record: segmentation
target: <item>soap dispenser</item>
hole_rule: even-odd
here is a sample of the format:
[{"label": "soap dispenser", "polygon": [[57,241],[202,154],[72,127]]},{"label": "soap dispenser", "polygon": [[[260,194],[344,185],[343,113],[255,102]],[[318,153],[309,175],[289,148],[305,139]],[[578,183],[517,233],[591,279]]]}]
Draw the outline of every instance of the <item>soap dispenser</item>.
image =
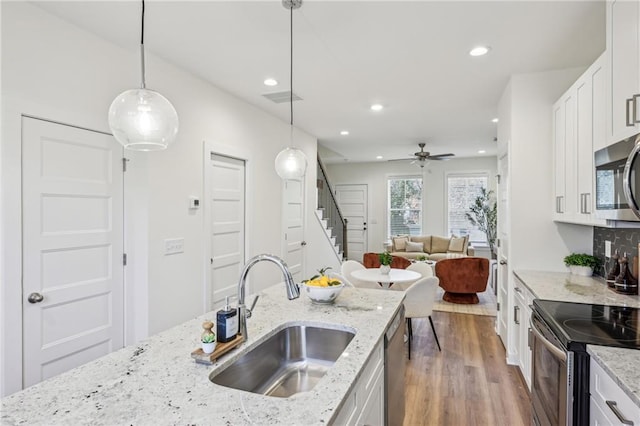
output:
[{"label": "soap dispenser", "polygon": [[218,311],[216,316],[217,330],[217,340],[222,343],[231,341],[235,338],[238,332],[238,318],[237,309],[230,307],[228,295],[225,299],[225,306],[223,310]]}]

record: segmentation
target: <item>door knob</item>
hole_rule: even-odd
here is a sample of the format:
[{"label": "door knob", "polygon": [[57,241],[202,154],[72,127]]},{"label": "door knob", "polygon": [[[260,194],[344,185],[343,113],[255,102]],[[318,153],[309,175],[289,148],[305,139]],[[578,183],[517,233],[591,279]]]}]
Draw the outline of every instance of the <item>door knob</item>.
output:
[{"label": "door knob", "polygon": [[27,301],[28,299],[28,302],[33,304],[37,303],[42,302],[44,298],[42,294],[35,292],[29,295]]},{"label": "door knob", "polygon": [[301,241],[301,246],[306,246],[307,245],[306,241]]}]

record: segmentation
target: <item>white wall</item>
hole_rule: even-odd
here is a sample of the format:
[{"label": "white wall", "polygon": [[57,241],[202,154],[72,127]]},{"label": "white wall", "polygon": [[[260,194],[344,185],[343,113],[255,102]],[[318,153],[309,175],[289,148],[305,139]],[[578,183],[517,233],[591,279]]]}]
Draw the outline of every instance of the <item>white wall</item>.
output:
[{"label": "white wall", "polygon": [[[264,252],[281,254],[281,227],[281,214],[282,194],[280,181],[274,170],[273,160],[279,151],[286,146],[289,136],[288,124],[147,53],[147,86],[159,91],[172,101],[180,116],[180,130],[176,144],[166,151],[150,153],[128,153],[130,170],[125,177],[127,248],[130,263],[126,270],[128,343],[201,314],[203,309],[205,258],[202,210],[188,210],[188,197],[203,195],[203,142],[208,141],[252,151],[254,160],[248,164],[254,178],[248,204],[255,207],[247,219],[251,235],[248,256]],[[2,259],[0,274],[2,315],[1,354],[2,396],[20,388],[21,337],[20,146],[20,114],[26,114],[108,132],[107,113],[109,105],[116,95],[139,84],[139,50],[135,43],[128,49],[123,49],[69,24],[32,5],[21,2],[2,2],[2,143],[1,147],[2,197],[1,239]],[[314,202],[316,138],[298,131],[296,145],[304,150],[310,161],[307,177],[306,204],[310,209]],[[276,267],[259,264],[253,273],[253,291],[282,280]],[[185,252],[179,255],[162,256],[163,239],[183,236]]]},{"label": "white wall", "polygon": [[424,191],[423,234],[447,236],[446,209],[446,173],[487,172],[489,179],[489,188],[495,191],[496,157],[490,156],[473,158],[459,158],[446,161],[432,161],[422,169],[418,165],[400,162],[390,162],[382,161],[374,163],[342,163],[325,165],[331,185],[348,184],[368,184],[368,251],[383,251],[383,243],[388,239],[387,230],[387,180],[390,176],[423,175]]}]

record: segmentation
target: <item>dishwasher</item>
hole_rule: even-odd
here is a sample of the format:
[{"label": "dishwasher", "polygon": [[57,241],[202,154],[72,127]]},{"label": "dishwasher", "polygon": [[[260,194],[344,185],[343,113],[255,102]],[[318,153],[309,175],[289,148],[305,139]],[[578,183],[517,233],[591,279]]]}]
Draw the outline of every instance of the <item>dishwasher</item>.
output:
[{"label": "dishwasher", "polygon": [[405,387],[404,382],[405,378],[406,360],[404,348],[404,305],[402,305],[386,332],[384,340],[384,362],[385,420],[385,425],[392,426],[402,426],[405,413]]}]

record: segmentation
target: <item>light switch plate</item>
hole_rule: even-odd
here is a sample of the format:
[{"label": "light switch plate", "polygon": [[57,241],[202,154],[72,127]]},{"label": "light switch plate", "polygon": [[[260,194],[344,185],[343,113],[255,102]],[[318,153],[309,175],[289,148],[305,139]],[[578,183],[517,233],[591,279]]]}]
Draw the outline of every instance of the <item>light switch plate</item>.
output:
[{"label": "light switch plate", "polygon": [[184,252],[184,238],[175,238],[171,239],[165,239],[164,242],[165,245],[164,250],[164,254],[167,255],[175,254]]},{"label": "light switch plate", "polygon": [[611,241],[607,241],[606,239],[605,244],[605,257],[610,258],[611,256]]}]

